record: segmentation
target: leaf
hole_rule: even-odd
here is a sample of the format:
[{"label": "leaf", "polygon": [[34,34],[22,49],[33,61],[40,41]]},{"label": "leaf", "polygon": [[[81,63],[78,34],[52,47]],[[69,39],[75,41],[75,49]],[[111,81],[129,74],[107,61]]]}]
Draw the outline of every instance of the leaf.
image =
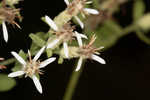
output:
[{"label": "leaf", "polygon": [[52,49],[46,49],[47,56],[49,57],[53,56],[51,55],[53,54]]},{"label": "leaf", "polygon": [[59,56],[58,63],[59,64],[63,64],[64,59],[62,58],[64,57]]},{"label": "leaf", "polygon": [[10,78],[8,78],[8,76],[4,74],[0,74],[0,91],[2,92],[7,91],[11,89],[16,85],[16,81],[14,79]]},{"label": "leaf", "polygon": [[46,44],[46,41],[45,41],[37,35],[31,33],[29,36],[37,46],[42,47]]},{"label": "leaf", "polygon": [[144,15],[145,7],[144,1],[142,0],[135,0],[133,10],[133,17],[134,21],[138,20],[140,18]]},{"label": "leaf", "polygon": [[[21,69],[22,69],[22,65],[17,61],[16,61],[15,65],[12,69],[13,72],[17,71]],[[23,59],[27,59],[27,55],[22,51],[24,50],[20,50],[19,54]]]},{"label": "leaf", "polygon": [[97,47],[104,46],[105,48],[105,49],[110,47],[116,43],[117,41],[123,34],[121,34],[123,30],[117,23],[111,20],[106,20],[108,21],[105,21],[103,25],[100,27],[96,29],[97,30],[93,32],[93,31],[88,30],[90,28],[86,28],[87,30],[85,30],[85,32],[89,37],[90,39],[94,33],[95,34],[96,34],[97,37],[94,45]]}]

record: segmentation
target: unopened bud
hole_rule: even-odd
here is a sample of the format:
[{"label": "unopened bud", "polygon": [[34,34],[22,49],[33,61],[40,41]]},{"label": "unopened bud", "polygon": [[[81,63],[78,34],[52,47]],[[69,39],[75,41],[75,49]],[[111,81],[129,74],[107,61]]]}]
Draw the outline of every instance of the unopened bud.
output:
[{"label": "unopened bud", "polygon": [[144,30],[146,30],[150,29],[150,13],[147,13],[149,14],[145,14],[141,19],[138,20],[140,21],[137,21],[137,25]]}]

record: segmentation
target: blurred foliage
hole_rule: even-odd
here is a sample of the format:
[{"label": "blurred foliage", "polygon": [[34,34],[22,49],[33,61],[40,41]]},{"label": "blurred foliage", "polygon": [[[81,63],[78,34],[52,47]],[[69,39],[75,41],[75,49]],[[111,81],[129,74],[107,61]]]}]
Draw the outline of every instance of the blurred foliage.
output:
[{"label": "blurred foliage", "polygon": [[11,89],[16,85],[16,81],[14,79],[10,78],[9,79],[7,74],[0,74],[0,91],[2,92],[7,91]]}]

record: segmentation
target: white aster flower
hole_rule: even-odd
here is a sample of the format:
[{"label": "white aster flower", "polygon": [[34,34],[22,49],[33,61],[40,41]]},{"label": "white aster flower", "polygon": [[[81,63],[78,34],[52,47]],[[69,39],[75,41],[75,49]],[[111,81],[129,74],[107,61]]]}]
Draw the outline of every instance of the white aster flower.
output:
[{"label": "white aster flower", "polygon": [[[88,15],[90,14],[97,15],[99,14],[99,11],[95,9],[87,8],[85,8],[86,3],[87,4],[91,4],[92,2],[93,1],[81,0],[75,0],[71,2],[73,3],[69,3],[69,1],[68,0],[64,0],[64,1],[68,7],[75,8],[73,9],[78,9],[81,13],[81,14],[85,19],[85,14]],[[78,16],[74,16],[74,17],[78,23],[81,27],[82,28],[84,28],[84,24],[83,23],[79,18]]]},{"label": "white aster flower", "polygon": [[78,61],[77,66],[75,70],[75,71],[79,71],[82,65],[83,60],[86,59],[91,59],[96,61],[102,64],[106,64],[105,60],[98,56],[97,54],[101,54],[100,53],[96,51],[103,49],[105,47],[101,47],[97,48],[93,47],[93,44],[96,38],[94,34],[92,38],[91,39],[91,40],[88,45],[83,45],[81,44],[83,43],[79,44],[79,52],[78,50],[80,57]]},{"label": "white aster flower", "polygon": [[27,76],[31,78],[32,78],[33,81],[35,85],[37,90],[41,93],[42,93],[42,87],[40,82],[36,75],[37,74],[42,74],[41,70],[39,69],[43,68],[54,61],[55,61],[55,59],[57,58],[53,57],[41,62],[39,61],[38,60],[38,59],[44,51],[45,49],[45,45],[44,47],[40,49],[33,59],[31,59],[31,55],[29,51],[28,50],[29,57],[29,61],[25,62],[26,61],[15,52],[11,52],[11,53],[22,65],[22,70],[10,73],[8,76],[9,77],[15,77],[20,76],[25,74],[25,77],[27,77]]},{"label": "white aster flower", "polygon": [[8,40],[8,33],[6,25],[6,22],[11,24],[15,24],[19,29],[21,27],[15,22],[15,18],[21,19],[20,13],[20,9],[17,9],[9,7],[6,6],[7,1],[3,0],[2,3],[2,7],[0,9],[0,14],[1,12],[0,17],[1,15],[0,19],[2,22],[2,26],[3,36],[6,43]]},{"label": "white aster flower", "polygon": [[49,17],[47,16],[45,16],[45,19],[49,26],[55,31],[54,33],[56,34],[57,38],[52,41],[52,42],[47,45],[47,48],[51,48],[51,49],[57,44],[61,41],[63,41],[64,55],[65,53],[66,58],[69,58],[69,53],[68,46],[67,42],[71,40],[72,40],[73,37],[76,37],[79,44],[81,44],[81,38],[83,38],[87,39],[87,36],[86,36],[82,34],[77,32],[73,32],[74,28],[74,27],[71,26],[70,23],[63,24],[65,25],[61,28],[58,28],[54,21]]}]

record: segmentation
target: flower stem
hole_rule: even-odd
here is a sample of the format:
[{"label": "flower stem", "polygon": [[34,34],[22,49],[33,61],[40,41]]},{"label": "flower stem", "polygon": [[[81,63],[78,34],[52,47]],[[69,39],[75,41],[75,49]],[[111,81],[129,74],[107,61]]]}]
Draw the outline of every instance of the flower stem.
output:
[{"label": "flower stem", "polygon": [[81,68],[79,71],[74,71],[76,70],[73,71],[69,81],[68,85],[66,89],[66,91],[64,95],[63,100],[71,100],[76,87],[81,74],[83,70],[84,64],[85,61],[83,61]]}]

